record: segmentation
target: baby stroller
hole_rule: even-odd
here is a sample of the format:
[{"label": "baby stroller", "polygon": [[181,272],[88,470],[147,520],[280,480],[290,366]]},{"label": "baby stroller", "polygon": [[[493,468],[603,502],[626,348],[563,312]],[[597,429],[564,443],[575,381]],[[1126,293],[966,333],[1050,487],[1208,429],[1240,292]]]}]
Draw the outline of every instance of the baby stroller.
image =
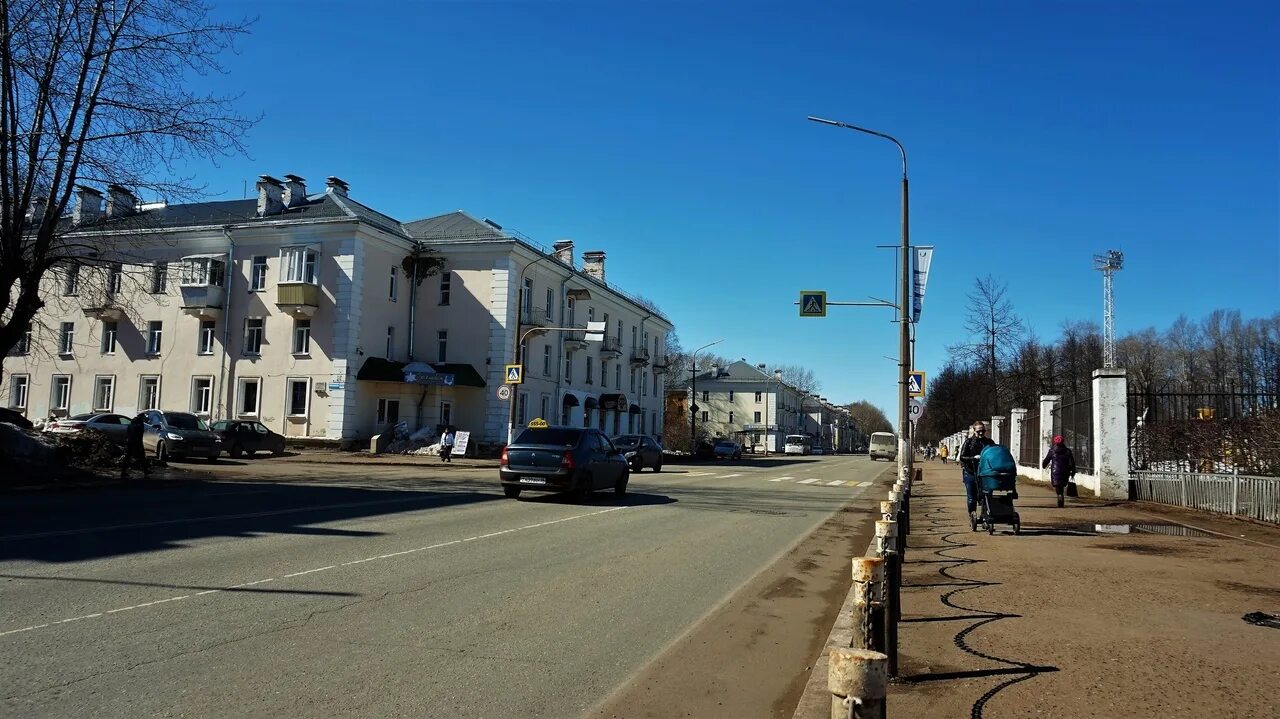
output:
[{"label": "baby stroller", "polygon": [[978,505],[978,514],[970,516],[971,531],[976,531],[979,525],[984,526],[989,534],[994,534],[994,524],[1009,524],[1013,526],[1015,535],[1020,533],[1020,518],[1014,507],[1014,501],[1017,497],[1016,486],[1017,468],[1008,449],[998,444],[984,448],[979,458],[978,487],[980,494]]}]

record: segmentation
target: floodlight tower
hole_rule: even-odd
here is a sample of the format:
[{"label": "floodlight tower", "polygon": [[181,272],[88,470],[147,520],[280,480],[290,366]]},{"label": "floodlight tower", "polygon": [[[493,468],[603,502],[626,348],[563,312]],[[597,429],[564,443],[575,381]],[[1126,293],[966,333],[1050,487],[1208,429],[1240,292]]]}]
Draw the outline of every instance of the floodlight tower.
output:
[{"label": "floodlight tower", "polygon": [[1109,250],[1104,254],[1095,254],[1093,257],[1095,269],[1103,272],[1104,312],[1103,330],[1104,340],[1104,368],[1115,368],[1114,304],[1113,289],[1113,274],[1123,268],[1124,255],[1122,251],[1116,250]]}]

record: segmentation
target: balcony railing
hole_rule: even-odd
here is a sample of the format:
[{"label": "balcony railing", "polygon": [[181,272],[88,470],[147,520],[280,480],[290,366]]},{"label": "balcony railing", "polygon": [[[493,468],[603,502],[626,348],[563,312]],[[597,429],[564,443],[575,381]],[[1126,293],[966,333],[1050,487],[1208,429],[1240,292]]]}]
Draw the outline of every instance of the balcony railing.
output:
[{"label": "balcony railing", "polygon": [[609,336],[605,336],[600,345],[600,352],[601,356],[616,357],[620,356],[622,351],[620,342],[617,337]]},{"label": "balcony railing", "polygon": [[523,328],[544,327],[548,327],[553,324],[552,320],[548,318],[545,308],[535,307],[525,307],[520,310],[520,322]]},{"label": "balcony railing", "polygon": [[646,348],[633,348],[631,355],[631,364],[634,366],[645,366],[649,364],[650,360],[649,350]]},{"label": "balcony railing", "polygon": [[655,373],[659,374],[667,372],[670,366],[668,359],[665,355],[658,355],[653,358],[652,364],[652,368]]},{"label": "balcony railing", "polygon": [[300,282],[292,283],[282,282],[277,284],[277,293],[276,304],[284,311],[290,314],[308,317],[313,316],[318,307],[320,294],[318,285]]},{"label": "balcony railing", "polygon": [[585,330],[575,330],[573,331],[566,331],[561,333],[563,340],[566,351],[577,351],[586,348],[588,344],[585,338]]},{"label": "balcony railing", "polygon": [[182,300],[181,308],[184,313],[200,319],[215,320],[220,317],[225,306],[225,289],[219,285],[182,285],[180,289]]}]

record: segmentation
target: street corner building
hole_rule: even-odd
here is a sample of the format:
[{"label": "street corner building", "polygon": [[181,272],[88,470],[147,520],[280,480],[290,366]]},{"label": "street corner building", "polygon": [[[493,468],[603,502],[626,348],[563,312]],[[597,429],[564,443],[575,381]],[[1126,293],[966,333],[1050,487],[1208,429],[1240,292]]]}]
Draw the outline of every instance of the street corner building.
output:
[{"label": "street corner building", "polygon": [[[578,267],[571,240],[549,249],[460,211],[403,223],[351,198],[349,184],[330,176],[323,191],[309,193],[303,177],[259,177],[256,198],[184,204],[142,204],[126,189],[112,184],[106,203],[100,191],[80,186],[62,236],[72,254],[44,278],[45,305],[20,344],[3,360],[0,401],[32,419],[95,412],[133,413],[150,409],[191,412],[207,419],[255,419],[288,437],[357,447],[403,423],[405,429],[453,427],[471,432],[476,444],[505,444],[510,420],[521,426],[534,419],[661,437],[665,339],[673,325],[660,312],[606,281],[604,251],[585,252]],[[524,364],[524,376],[507,401],[498,398],[506,364]],[[585,332],[587,321],[605,321],[604,341],[593,341]]]}]

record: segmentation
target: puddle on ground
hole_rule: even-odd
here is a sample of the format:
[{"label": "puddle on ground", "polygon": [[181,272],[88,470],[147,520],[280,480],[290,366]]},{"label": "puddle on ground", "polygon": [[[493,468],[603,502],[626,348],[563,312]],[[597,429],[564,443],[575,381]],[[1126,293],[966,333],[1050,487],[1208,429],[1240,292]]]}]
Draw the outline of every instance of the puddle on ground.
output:
[{"label": "puddle on ground", "polygon": [[1095,532],[1099,534],[1158,534],[1167,536],[1190,537],[1210,537],[1215,535],[1203,531],[1179,525],[1167,524],[1094,524],[1092,525],[1082,525],[1081,529]]}]

